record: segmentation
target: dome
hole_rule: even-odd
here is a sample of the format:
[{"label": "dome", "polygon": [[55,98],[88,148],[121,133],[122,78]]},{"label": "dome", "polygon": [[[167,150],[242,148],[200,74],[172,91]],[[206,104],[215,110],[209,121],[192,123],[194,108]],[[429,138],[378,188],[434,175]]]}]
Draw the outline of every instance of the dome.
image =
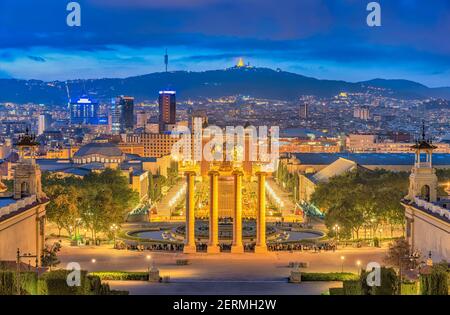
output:
[{"label": "dome", "polygon": [[115,144],[107,142],[93,142],[83,146],[75,153],[73,158],[75,163],[89,163],[93,162],[118,163],[122,162],[124,158],[124,154],[122,152]]}]

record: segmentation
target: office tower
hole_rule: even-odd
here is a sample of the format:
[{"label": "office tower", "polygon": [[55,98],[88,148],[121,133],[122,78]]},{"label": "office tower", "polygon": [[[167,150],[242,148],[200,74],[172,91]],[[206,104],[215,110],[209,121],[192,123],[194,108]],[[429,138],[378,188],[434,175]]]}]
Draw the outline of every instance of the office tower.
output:
[{"label": "office tower", "polygon": [[113,134],[119,134],[123,132],[128,132],[133,130],[134,122],[134,98],[132,97],[122,95],[113,99],[111,109],[112,124],[111,128]]},{"label": "office tower", "polygon": [[83,97],[70,102],[70,120],[71,124],[98,124],[98,110],[99,106],[98,102],[86,97]]},{"label": "office tower", "polygon": [[308,103],[304,102],[300,104],[299,115],[300,119],[307,119],[308,117],[309,108],[308,107]]},{"label": "office tower", "polygon": [[43,134],[44,132],[50,128],[52,116],[49,114],[40,114],[38,120],[38,136]]},{"label": "office tower", "polygon": [[149,114],[143,111],[139,111],[141,112],[136,113],[136,128],[145,128],[146,125],[149,117]]},{"label": "office tower", "polygon": [[176,91],[159,91],[159,116],[160,132],[168,129],[169,125],[175,125],[176,121]]}]

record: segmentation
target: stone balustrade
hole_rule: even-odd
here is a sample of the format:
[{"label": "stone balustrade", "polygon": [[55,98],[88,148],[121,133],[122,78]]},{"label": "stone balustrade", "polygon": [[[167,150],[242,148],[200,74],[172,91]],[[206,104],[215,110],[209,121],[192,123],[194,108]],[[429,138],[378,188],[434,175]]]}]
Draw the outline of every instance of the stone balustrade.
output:
[{"label": "stone balustrade", "polygon": [[450,209],[447,209],[440,206],[434,203],[432,203],[416,197],[414,200],[415,204],[433,213],[448,218],[446,219],[450,219]]},{"label": "stone balustrade", "polygon": [[16,200],[10,204],[6,206],[0,208],[0,217],[7,215],[20,209],[32,204],[36,202],[37,198],[36,199],[36,195],[31,195],[31,196]]}]

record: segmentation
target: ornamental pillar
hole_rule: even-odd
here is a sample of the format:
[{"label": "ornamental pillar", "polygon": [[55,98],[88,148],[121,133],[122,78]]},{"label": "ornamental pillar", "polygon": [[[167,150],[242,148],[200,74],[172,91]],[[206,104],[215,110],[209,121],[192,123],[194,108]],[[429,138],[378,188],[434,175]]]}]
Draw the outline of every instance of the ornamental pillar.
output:
[{"label": "ornamental pillar", "polygon": [[186,201],[186,215],[185,213],[186,221],[185,236],[184,247],[183,252],[187,254],[192,253],[196,253],[195,234],[195,216],[194,212],[195,204],[194,198],[195,180],[195,175],[196,175],[194,171],[189,171],[185,173],[186,177],[187,184]]},{"label": "ornamental pillar", "polygon": [[234,180],[234,207],[233,230],[233,240],[231,250],[232,253],[243,253],[244,249],[242,239],[242,181],[243,173],[240,171],[233,172]]},{"label": "ornamental pillar", "polygon": [[257,172],[258,182],[258,199],[257,220],[256,224],[257,230],[257,238],[255,248],[255,253],[263,253],[267,252],[266,237],[266,209],[265,192],[265,188],[266,172]]},{"label": "ornamental pillar", "polygon": [[218,235],[218,181],[219,173],[216,171],[209,172],[210,180],[210,203],[209,226],[209,242],[207,248],[207,253],[219,253],[220,251]]}]

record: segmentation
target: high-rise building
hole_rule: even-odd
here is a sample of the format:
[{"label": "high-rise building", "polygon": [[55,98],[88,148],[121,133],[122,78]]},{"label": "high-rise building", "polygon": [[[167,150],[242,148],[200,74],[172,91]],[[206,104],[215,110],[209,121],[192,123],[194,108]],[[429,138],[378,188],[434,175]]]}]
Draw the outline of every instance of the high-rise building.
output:
[{"label": "high-rise building", "polygon": [[50,114],[44,113],[46,114],[40,114],[38,120],[38,135],[42,135],[44,132],[50,128],[52,117]]},{"label": "high-rise building", "polygon": [[86,97],[82,97],[78,99],[70,102],[70,120],[71,124],[98,124],[98,110],[99,106],[98,102]]},{"label": "high-rise building", "polygon": [[113,99],[111,109],[112,124],[111,128],[113,134],[118,134],[123,132],[132,131],[134,124],[134,99],[135,98],[123,95]]},{"label": "high-rise building", "polygon": [[141,111],[136,113],[136,128],[145,128],[149,117],[149,115],[148,113],[144,111]]},{"label": "high-rise building", "polygon": [[299,113],[300,120],[301,119],[307,119],[308,117],[309,112],[309,108],[308,103],[304,102],[300,104]]},{"label": "high-rise building", "polygon": [[164,131],[168,129],[168,125],[176,125],[176,91],[159,91],[159,117],[160,131]]}]

